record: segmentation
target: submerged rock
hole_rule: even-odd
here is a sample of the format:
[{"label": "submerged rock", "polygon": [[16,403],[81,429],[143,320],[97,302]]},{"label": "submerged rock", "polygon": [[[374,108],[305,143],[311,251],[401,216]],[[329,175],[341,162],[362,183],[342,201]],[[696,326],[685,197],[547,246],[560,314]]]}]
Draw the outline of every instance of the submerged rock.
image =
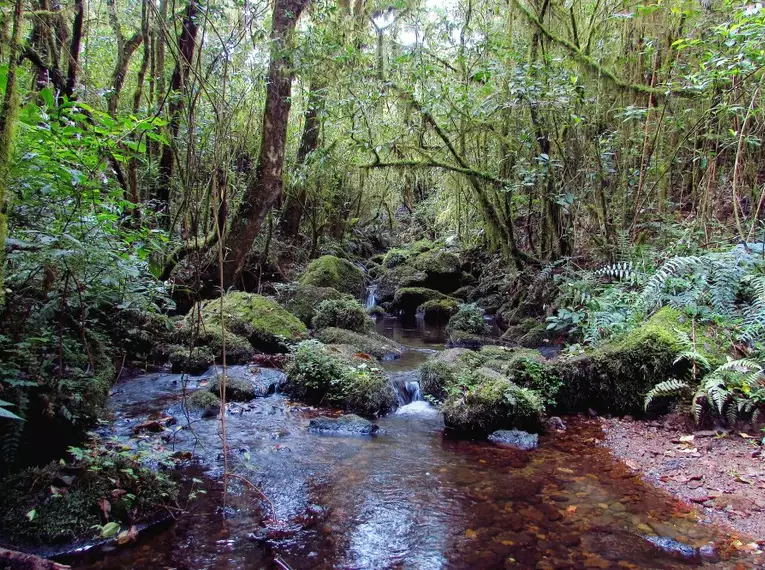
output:
[{"label": "submerged rock", "polygon": [[380,430],[379,426],[355,414],[350,414],[334,418],[326,417],[322,416],[311,420],[309,424],[308,430],[315,433],[349,434],[366,435],[376,435]]},{"label": "submerged rock", "polygon": [[538,435],[515,429],[510,430],[497,430],[488,436],[488,440],[496,444],[512,447],[522,450],[532,450],[537,448],[538,444]]}]

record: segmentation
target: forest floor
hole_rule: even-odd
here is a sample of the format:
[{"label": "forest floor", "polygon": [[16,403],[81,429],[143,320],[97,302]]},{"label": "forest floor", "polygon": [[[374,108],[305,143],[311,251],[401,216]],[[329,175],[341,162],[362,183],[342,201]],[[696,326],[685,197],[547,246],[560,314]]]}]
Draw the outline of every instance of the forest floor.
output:
[{"label": "forest floor", "polygon": [[645,480],[662,488],[684,501],[697,505],[703,513],[708,514],[709,522],[725,525],[757,541],[765,541],[765,464],[758,437],[736,431],[694,430],[685,417],[677,415],[668,415],[658,421],[636,421],[629,418],[601,419],[605,437],[603,443],[630,468],[643,474]]}]

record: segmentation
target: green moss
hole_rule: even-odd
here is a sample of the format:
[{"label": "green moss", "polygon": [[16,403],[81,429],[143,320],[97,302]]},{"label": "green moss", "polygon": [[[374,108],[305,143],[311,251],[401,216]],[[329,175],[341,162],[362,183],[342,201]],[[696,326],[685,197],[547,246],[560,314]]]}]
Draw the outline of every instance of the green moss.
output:
[{"label": "green moss", "polygon": [[300,279],[300,283],[304,285],[313,285],[319,287],[331,287],[341,292],[358,295],[362,293],[364,282],[364,273],[351,262],[331,255],[325,255],[311,262]]},{"label": "green moss", "polygon": [[176,346],[169,355],[169,362],[172,364],[172,373],[185,373],[194,375],[200,374],[209,368],[215,361],[215,355],[209,346],[203,346],[195,347],[190,353],[188,347]]},{"label": "green moss", "polygon": [[[66,543],[99,535],[96,527],[104,523],[100,502],[106,498],[110,506],[110,520],[126,527],[149,519],[165,506],[174,503],[177,492],[176,486],[164,476],[148,469],[122,454],[116,455],[108,454],[65,465],[55,462],[41,468],[30,468],[4,479],[0,485],[0,524],[5,538],[18,545],[49,545]],[[72,482],[68,486],[62,479]]]},{"label": "green moss", "polygon": [[438,243],[426,238],[422,238],[424,239],[417,240],[410,245],[409,250],[415,253],[423,253],[433,249],[439,247],[439,243]]},{"label": "green moss", "polygon": [[[575,411],[593,407],[600,412],[623,413],[637,413],[641,411],[645,394],[656,384],[671,377],[681,377],[688,365],[674,362],[682,347],[677,338],[676,329],[690,334],[691,322],[675,309],[663,308],[641,326],[621,337],[580,356],[560,358],[554,365],[556,374],[564,383],[557,400],[564,411]],[[696,336],[699,350],[714,364],[722,360],[722,352],[707,329],[696,327]]]},{"label": "green moss", "polygon": [[486,435],[499,429],[518,428],[533,431],[540,430],[544,406],[542,399],[533,389],[521,387],[506,379],[489,373],[483,369],[462,373],[457,381],[461,384],[461,390],[450,393],[442,407],[446,426],[460,433],[476,435]]},{"label": "green moss", "polygon": [[419,270],[424,272],[431,276],[458,275],[461,273],[461,264],[458,256],[452,253],[444,251],[435,250],[422,253],[411,261],[412,266]]},{"label": "green moss", "polygon": [[333,327],[327,327],[316,332],[316,338],[326,344],[340,344],[353,346],[357,351],[368,354],[379,359],[390,359],[400,357],[403,351],[403,347],[397,343],[377,333],[371,331],[360,333],[344,329]]},{"label": "green moss", "polygon": [[404,264],[384,272],[379,278],[378,283],[378,297],[380,302],[389,301],[393,299],[396,291],[401,288],[412,287],[423,285],[427,281],[428,277],[426,273],[417,270],[409,265]]},{"label": "green moss", "polygon": [[215,393],[207,390],[199,389],[201,390],[195,390],[186,400],[187,407],[191,410],[199,410],[204,411],[213,410],[220,407],[220,401],[217,390]]},{"label": "green moss", "polygon": [[284,287],[279,294],[278,300],[287,310],[299,318],[306,326],[310,326],[317,307],[323,301],[341,299],[347,297],[352,298],[344,294],[331,287],[318,287],[313,285],[295,284],[288,287]]},{"label": "green moss", "polygon": [[447,327],[448,332],[453,333],[453,332],[460,331],[474,335],[484,335],[488,334],[490,329],[484,320],[484,310],[474,304],[461,305],[455,315],[450,318]]},{"label": "green moss", "polygon": [[[231,401],[246,402],[252,400],[259,395],[253,383],[249,380],[226,375],[226,400]],[[220,394],[220,383],[222,375],[218,375],[208,386],[208,392],[212,394]]]},{"label": "green moss", "polygon": [[385,256],[382,262],[383,266],[389,269],[391,269],[408,261],[412,256],[412,252],[404,249],[391,249]]},{"label": "green moss", "polygon": [[313,325],[315,329],[319,329],[333,327],[345,329],[363,333],[374,329],[374,323],[371,318],[367,315],[366,309],[356,300],[352,298],[343,298],[345,299],[328,300],[321,302],[316,309],[313,321]]},{"label": "green moss", "polygon": [[419,306],[427,301],[445,299],[448,297],[438,291],[422,287],[406,287],[397,290],[394,295],[393,304],[395,310],[400,311],[405,314],[414,314]]},{"label": "green moss", "polygon": [[367,360],[355,358],[342,348],[337,349],[314,340],[301,343],[294,353],[294,357],[287,369],[287,381],[282,389],[287,394],[295,398],[317,405],[325,404],[335,406],[364,415],[373,415],[387,412],[396,404],[396,396],[384,373]]},{"label": "green moss", "polygon": [[[226,294],[223,298],[223,321],[227,330],[235,335],[226,334],[227,349],[233,357],[236,349],[243,349],[241,339],[247,339],[252,347],[265,352],[286,352],[291,344],[307,337],[307,329],[301,321],[273,300],[259,295],[236,291]],[[222,329],[220,298],[203,302],[201,306],[201,325],[197,344],[209,346],[217,354],[220,349]],[[196,305],[184,321],[183,330],[188,335],[192,334],[194,322],[200,308]]]},{"label": "green moss", "polygon": [[549,341],[550,332],[549,332],[544,324],[538,324],[533,327],[522,335],[518,340],[518,344],[523,347],[532,348],[543,346]]},{"label": "green moss", "polygon": [[451,317],[458,311],[458,305],[456,300],[452,299],[434,299],[421,304],[417,309],[417,313],[422,313],[425,322],[431,324],[442,324],[448,322]]}]

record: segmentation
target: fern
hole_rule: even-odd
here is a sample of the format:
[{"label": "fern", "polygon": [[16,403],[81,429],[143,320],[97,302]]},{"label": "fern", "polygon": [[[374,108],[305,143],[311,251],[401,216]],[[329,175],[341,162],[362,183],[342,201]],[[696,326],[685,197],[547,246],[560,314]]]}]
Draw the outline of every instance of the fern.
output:
[{"label": "fern", "polygon": [[690,386],[686,382],[676,379],[669,379],[658,384],[651,389],[646,395],[644,405],[644,409],[647,410],[651,403],[657,398],[672,397],[680,396],[690,390]]}]

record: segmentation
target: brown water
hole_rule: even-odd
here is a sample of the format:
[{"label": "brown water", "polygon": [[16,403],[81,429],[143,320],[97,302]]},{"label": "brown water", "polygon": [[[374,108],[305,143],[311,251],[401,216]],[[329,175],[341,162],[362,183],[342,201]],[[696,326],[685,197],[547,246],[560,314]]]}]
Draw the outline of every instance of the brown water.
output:
[{"label": "brown water", "polygon": [[[599,444],[600,430],[594,421],[569,417],[567,433],[540,437],[540,449],[521,453],[484,442],[452,440],[444,436],[441,418],[425,402],[415,402],[378,421],[386,434],[374,438],[321,436],[307,433],[307,422],[319,411],[291,403],[278,394],[245,404],[231,404],[227,414],[231,469],[267,494],[270,504],[240,480],[231,480],[224,510],[222,491],[222,458],[217,419],[195,419],[190,429],[179,429],[162,444],[170,449],[193,451],[197,458],[178,471],[187,486],[196,476],[208,493],[189,503],[173,525],[140,537],[138,543],[111,552],[95,551],[76,563],[81,568],[191,569],[308,568],[386,569],[559,568],[754,568],[758,562],[752,559],[729,559],[734,536],[722,529],[701,523],[698,514],[633,476]],[[111,399],[115,418],[110,432],[127,440],[133,426],[155,411],[178,412],[179,376],[160,373],[122,382]],[[388,335],[418,347],[398,362],[387,364],[391,373],[414,380],[411,368],[427,357],[426,347],[439,346],[389,323]],[[157,439],[130,440],[132,445],[157,446]],[[722,560],[701,557],[712,549]],[[276,377],[279,372],[262,370],[263,377]],[[205,380],[191,379],[192,388]]]}]

